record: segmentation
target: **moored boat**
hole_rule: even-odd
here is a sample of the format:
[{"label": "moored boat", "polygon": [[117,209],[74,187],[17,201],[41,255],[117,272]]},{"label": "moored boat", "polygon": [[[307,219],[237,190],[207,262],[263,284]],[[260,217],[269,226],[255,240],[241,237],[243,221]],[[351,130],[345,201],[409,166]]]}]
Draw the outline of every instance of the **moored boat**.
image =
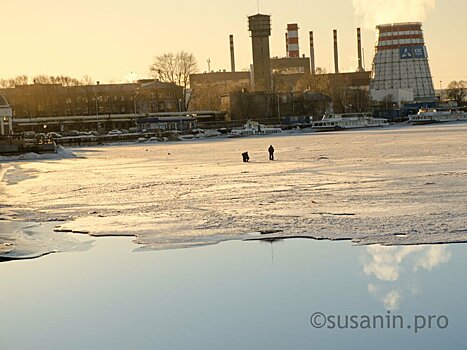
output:
[{"label": "moored boat", "polygon": [[312,127],[315,131],[319,132],[326,131],[336,131],[340,130],[353,129],[375,127],[383,127],[389,125],[387,119],[381,118],[374,118],[369,115],[365,113],[350,113],[338,114],[330,113],[323,116],[322,120],[315,122],[313,122]]},{"label": "moored boat", "polygon": [[458,121],[467,121],[467,113],[457,110],[430,109],[423,108],[419,110],[417,114],[409,115],[409,123],[416,125],[425,124],[438,123]]},{"label": "moored boat", "polygon": [[243,128],[237,129],[232,129],[228,136],[229,138],[236,137],[254,135],[263,135],[278,134],[282,133],[282,128],[267,126],[251,120],[249,120],[244,124]]}]

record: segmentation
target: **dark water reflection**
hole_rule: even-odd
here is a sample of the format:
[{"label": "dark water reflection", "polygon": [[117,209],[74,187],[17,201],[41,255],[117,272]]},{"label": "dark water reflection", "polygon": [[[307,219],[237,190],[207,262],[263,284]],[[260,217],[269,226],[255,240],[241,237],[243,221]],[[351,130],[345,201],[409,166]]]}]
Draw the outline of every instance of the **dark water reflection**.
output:
[{"label": "dark water reflection", "polygon": [[[271,243],[259,242],[229,242],[209,247],[168,251],[130,252],[136,247],[126,238],[108,238],[96,240],[96,246],[89,251],[51,255],[36,260],[0,263],[1,288],[0,293],[0,349],[227,349],[415,349],[466,348],[465,328],[467,307],[465,299],[467,262],[465,258],[467,245],[403,247],[353,247],[347,242],[294,240]],[[327,314],[346,315],[400,314],[409,319],[415,315],[447,315],[450,325],[444,329],[424,329],[417,333],[407,329],[316,329],[310,326],[310,316],[317,311]]]}]

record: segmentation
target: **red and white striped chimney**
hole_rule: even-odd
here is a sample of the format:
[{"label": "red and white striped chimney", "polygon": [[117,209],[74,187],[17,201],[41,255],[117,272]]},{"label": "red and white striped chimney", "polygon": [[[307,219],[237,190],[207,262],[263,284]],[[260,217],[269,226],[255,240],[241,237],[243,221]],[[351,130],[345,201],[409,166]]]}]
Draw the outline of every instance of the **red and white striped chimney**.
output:
[{"label": "red and white striped chimney", "polygon": [[299,29],[298,24],[288,24],[287,27],[287,56],[290,57],[300,57],[299,49],[299,45],[298,30]]}]

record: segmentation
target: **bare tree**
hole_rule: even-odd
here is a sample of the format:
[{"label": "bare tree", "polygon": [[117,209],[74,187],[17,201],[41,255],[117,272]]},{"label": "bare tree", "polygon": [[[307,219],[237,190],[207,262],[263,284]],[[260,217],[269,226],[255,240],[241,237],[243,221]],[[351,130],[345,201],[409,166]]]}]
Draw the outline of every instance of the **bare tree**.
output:
[{"label": "bare tree", "polygon": [[14,86],[14,84],[13,79],[0,79],[0,88],[13,88]]},{"label": "bare tree", "polygon": [[27,85],[29,81],[29,77],[26,75],[22,75],[15,77],[14,80],[15,85]]},{"label": "bare tree", "polygon": [[449,83],[447,90],[447,94],[448,98],[453,100],[458,104],[456,105],[461,106],[465,103],[467,95],[467,81],[453,81]]},{"label": "bare tree", "polygon": [[186,98],[187,94],[187,89],[189,86],[189,75],[197,72],[197,63],[193,54],[182,51],[176,53],[166,53],[155,57],[154,62],[150,67],[150,71],[153,76],[163,82],[175,84],[183,88],[182,96],[178,96],[183,102],[184,108],[186,111],[188,102]]},{"label": "bare tree", "polygon": [[21,75],[19,76],[14,77],[16,78],[4,79],[0,79],[0,87],[3,88],[13,88],[18,85],[27,85],[29,81],[29,79],[27,75]]},{"label": "bare tree", "polygon": [[80,81],[82,85],[94,85],[94,81],[93,80],[90,76],[86,75],[84,75],[81,79]]}]

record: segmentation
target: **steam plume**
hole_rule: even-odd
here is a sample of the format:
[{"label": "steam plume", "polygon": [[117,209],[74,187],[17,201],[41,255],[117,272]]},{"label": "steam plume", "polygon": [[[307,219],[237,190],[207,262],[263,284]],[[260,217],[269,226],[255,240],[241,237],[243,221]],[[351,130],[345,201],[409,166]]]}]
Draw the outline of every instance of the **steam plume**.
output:
[{"label": "steam plume", "polygon": [[402,22],[424,21],[430,11],[436,8],[436,0],[353,0],[353,5],[356,16],[361,20],[365,28],[369,29],[373,29],[376,25],[389,23]]}]

